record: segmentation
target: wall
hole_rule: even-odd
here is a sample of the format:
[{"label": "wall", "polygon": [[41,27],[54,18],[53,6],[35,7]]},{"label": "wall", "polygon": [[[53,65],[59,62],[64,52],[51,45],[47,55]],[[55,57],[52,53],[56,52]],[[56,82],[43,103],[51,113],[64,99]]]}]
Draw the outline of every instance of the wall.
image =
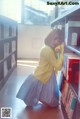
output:
[{"label": "wall", "polygon": [[19,24],[18,27],[18,58],[24,58],[22,59],[29,58],[39,58],[39,56],[40,50],[43,45],[44,38],[45,38],[48,33],[49,33],[51,29],[50,26],[41,26],[27,25]]}]

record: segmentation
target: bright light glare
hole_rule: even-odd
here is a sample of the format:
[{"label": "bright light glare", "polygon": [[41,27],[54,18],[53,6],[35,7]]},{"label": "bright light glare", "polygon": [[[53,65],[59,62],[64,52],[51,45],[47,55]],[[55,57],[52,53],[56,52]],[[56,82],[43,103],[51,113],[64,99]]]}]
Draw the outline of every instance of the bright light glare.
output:
[{"label": "bright light glare", "polygon": [[45,12],[49,14],[50,14],[51,10],[56,6],[47,5],[47,2],[43,2],[39,0],[25,0],[25,5],[29,6],[34,8]]},{"label": "bright light glare", "polygon": [[1,0],[0,3],[0,15],[3,15],[10,18],[19,22],[21,22],[21,0]]}]

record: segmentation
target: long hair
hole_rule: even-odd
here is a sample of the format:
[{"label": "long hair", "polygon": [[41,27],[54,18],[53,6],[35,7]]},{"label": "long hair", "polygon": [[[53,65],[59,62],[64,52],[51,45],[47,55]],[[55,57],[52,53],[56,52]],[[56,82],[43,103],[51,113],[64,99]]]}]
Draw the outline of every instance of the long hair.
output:
[{"label": "long hair", "polygon": [[44,43],[49,46],[51,46],[52,41],[51,43],[51,41],[56,39],[57,38],[61,39],[60,40],[60,42],[64,42],[64,35],[62,30],[58,29],[53,29],[45,39]]}]

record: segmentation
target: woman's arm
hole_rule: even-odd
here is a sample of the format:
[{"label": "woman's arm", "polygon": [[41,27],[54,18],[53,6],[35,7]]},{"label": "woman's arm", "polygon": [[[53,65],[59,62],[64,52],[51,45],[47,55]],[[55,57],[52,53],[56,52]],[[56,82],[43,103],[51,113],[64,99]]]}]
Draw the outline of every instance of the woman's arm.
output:
[{"label": "woman's arm", "polygon": [[64,52],[64,45],[63,44],[61,45],[60,58],[58,59],[56,58],[55,53],[56,52],[51,51],[50,50],[49,55],[48,59],[51,64],[55,69],[60,70],[62,66],[63,62]]}]

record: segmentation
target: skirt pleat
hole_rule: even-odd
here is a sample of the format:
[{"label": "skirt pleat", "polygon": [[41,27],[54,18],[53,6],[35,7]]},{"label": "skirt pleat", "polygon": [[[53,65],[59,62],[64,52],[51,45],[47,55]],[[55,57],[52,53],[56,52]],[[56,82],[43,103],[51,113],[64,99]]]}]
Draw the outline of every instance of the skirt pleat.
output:
[{"label": "skirt pleat", "polygon": [[24,82],[19,90],[17,94],[17,98],[21,99],[22,100],[26,103],[27,106],[33,106],[39,102],[37,101],[39,101],[43,102],[52,107],[58,106],[59,104],[59,92],[57,83],[56,78],[56,76],[54,72],[53,72],[50,78],[46,84],[44,84],[40,81],[32,74],[29,75]]}]

